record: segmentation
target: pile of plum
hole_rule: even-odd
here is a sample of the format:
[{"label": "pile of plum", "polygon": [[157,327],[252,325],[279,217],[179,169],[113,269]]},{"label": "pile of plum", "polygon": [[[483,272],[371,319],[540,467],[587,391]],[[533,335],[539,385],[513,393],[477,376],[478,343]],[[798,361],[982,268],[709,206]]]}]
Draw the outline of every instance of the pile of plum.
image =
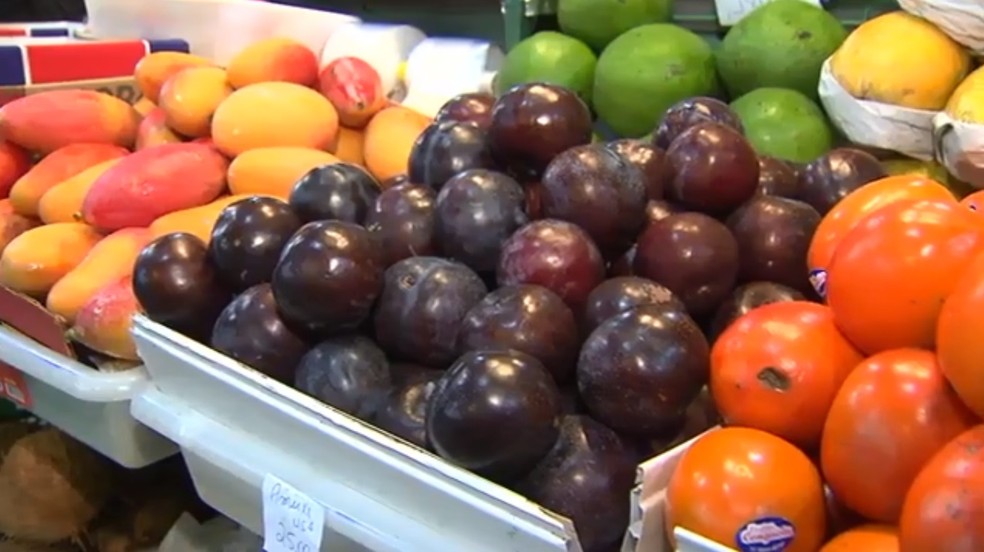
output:
[{"label": "pile of plum", "polygon": [[297,183],[288,201],[256,196],[223,210],[208,245],[188,234],[171,234],[147,246],[136,263],[133,286],[147,316],[324,402],[518,492],[573,520],[585,551],[615,550],[625,531],[635,464],[717,422],[704,390],[709,368],[709,342],[734,318],[759,304],[811,296],[804,256],[822,213],[857,181],[878,177],[855,168],[852,178],[810,177],[830,173],[839,162],[864,165],[863,152],[833,154],[805,168],[757,156],[728,105],[706,97],[680,102],[665,115],[653,139],[592,143],[592,113],[571,91],[542,83],[518,86],[499,98],[465,95],[449,102],[414,145],[406,176],[380,184],[359,167],[342,163],[317,168]]}]

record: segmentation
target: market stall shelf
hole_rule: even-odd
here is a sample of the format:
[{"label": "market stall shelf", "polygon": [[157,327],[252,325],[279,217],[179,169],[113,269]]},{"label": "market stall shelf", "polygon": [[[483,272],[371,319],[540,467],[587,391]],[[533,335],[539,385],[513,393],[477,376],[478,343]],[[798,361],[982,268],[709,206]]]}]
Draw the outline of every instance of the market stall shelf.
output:
[{"label": "market stall shelf", "polygon": [[436,550],[513,550],[527,552],[581,550],[570,522],[507,490],[388,435],[273,380],[139,315],[134,321],[134,337],[156,386],[135,399],[131,410],[137,419],[173,439],[181,448],[202,499],[232,519],[258,533],[263,533],[263,478],[275,477],[302,491],[325,508],[323,550],[377,550],[406,552]]}]

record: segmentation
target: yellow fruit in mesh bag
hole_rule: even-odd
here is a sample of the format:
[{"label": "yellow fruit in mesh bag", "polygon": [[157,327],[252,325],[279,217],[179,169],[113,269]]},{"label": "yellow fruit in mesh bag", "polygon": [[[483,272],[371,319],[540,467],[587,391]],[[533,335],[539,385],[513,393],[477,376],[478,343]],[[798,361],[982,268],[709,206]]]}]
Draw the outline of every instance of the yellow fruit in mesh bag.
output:
[{"label": "yellow fruit in mesh bag", "polygon": [[852,32],[831,58],[830,67],[836,79],[852,97],[904,107],[934,111],[942,109],[953,91],[970,70],[970,57],[966,50],[929,22],[918,17],[899,11],[879,16],[864,23]]},{"label": "yellow fruit in mesh bag", "polygon": [[984,68],[978,68],[959,84],[947,104],[945,110],[949,116],[956,120],[969,123],[984,123]]}]

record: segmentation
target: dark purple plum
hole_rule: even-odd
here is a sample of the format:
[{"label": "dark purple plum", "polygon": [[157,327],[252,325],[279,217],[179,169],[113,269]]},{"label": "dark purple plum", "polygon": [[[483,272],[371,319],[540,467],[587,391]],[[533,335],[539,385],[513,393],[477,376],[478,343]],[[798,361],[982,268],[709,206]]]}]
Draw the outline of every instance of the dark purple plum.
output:
[{"label": "dark purple plum", "polygon": [[525,209],[527,216],[530,220],[535,220],[543,218],[542,199],[542,194],[543,186],[539,181],[527,183],[523,187],[526,200]]},{"label": "dark purple plum", "polygon": [[482,169],[473,169],[459,173],[448,180],[437,196],[435,210],[435,229],[437,239],[445,256],[462,262],[477,272],[495,271],[503,242],[519,228],[528,222],[525,191],[515,180],[503,173]]},{"label": "dark purple plum", "polygon": [[799,179],[797,171],[786,162],[769,156],[759,156],[759,174],[757,194],[785,197],[795,199],[799,192]]},{"label": "dark purple plum", "polygon": [[605,263],[596,245],[584,231],[572,223],[553,219],[543,219],[531,223],[521,228],[508,239],[503,246],[497,270],[497,281],[500,286],[523,284],[539,285],[555,292],[576,313],[580,313],[588,295],[605,277]]},{"label": "dark purple plum", "polygon": [[469,310],[487,294],[487,289],[481,278],[473,271],[461,263],[434,257],[410,257],[390,266],[385,273],[385,283],[373,317],[376,341],[391,358],[407,361],[438,369],[444,369],[453,362],[457,354],[457,338],[462,322]]},{"label": "dark purple plum", "polygon": [[485,131],[474,124],[454,121],[442,121],[433,123],[422,132],[413,145],[408,162],[409,168],[408,178],[411,182],[429,186],[439,191],[451,177],[470,169],[489,169],[494,168]]},{"label": "dark purple plum", "polygon": [[560,385],[572,379],[580,340],[575,316],[559,296],[545,288],[533,285],[516,285],[503,287],[490,293],[472,308],[465,317],[458,335],[459,353],[486,350],[515,350],[529,354],[540,361]]},{"label": "dark purple plum", "polygon": [[588,297],[583,317],[584,328],[590,332],[612,317],[632,309],[638,306],[650,304],[665,305],[686,314],[686,306],[667,288],[649,279],[631,276],[609,278],[594,289]]},{"label": "dark purple plum", "polygon": [[139,254],[134,264],[132,279],[134,293],[147,317],[196,341],[207,343],[210,339],[215,321],[232,299],[232,295],[222,283],[209,260],[207,245],[194,234],[178,232],[165,235],[151,242]]},{"label": "dark purple plum", "polygon": [[587,416],[568,415],[562,418],[560,425],[560,436],[550,453],[538,464],[536,468],[515,486],[516,490],[539,505],[573,521],[581,548],[585,552],[608,552],[622,541],[629,522],[629,502],[626,497],[635,483],[636,458],[632,451],[615,432]]},{"label": "dark purple plum", "polygon": [[212,348],[268,376],[285,383],[293,382],[295,370],[300,360],[309,348],[304,339],[293,332],[280,316],[270,284],[259,284],[241,293],[223,310],[215,324],[210,342]]},{"label": "dark purple plum", "polygon": [[739,261],[738,281],[742,282],[767,281],[785,285],[806,293],[811,289],[807,267],[807,253],[815,231],[821,220],[819,213],[811,206],[803,202],[776,196],[759,195],[753,198],[733,213],[727,220],[727,225],[738,245]]},{"label": "dark purple plum", "polygon": [[711,97],[694,97],[680,101],[669,108],[664,114],[654,134],[654,145],[666,151],[676,138],[691,127],[701,123],[718,123],[731,128],[743,134],[744,130],[740,119],[725,102]]},{"label": "dark purple plum", "polygon": [[578,363],[577,378],[581,396],[593,417],[618,432],[641,437],[658,437],[679,429],[688,406],[697,396],[707,381],[709,370],[709,346],[700,329],[690,317],[669,306],[649,304],[637,307],[609,319],[592,332],[582,347]]},{"label": "dark purple plum", "polygon": [[549,452],[556,441],[561,413],[559,390],[550,375],[540,362],[531,356],[517,351],[483,351],[467,353],[457,360],[440,379],[430,398],[426,414],[426,428],[429,441],[439,455],[455,464],[498,482],[512,481],[528,472]]},{"label": "dark purple plum", "polygon": [[366,219],[365,227],[374,235],[380,249],[383,263],[387,267],[401,260],[415,255],[426,256],[437,254],[439,250],[435,230],[435,192],[429,187],[405,183],[387,189],[380,194]]},{"label": "dark purple plum", "polygon": [[876,157],[862,150],[850,148],[838,148],[828,152],[807,165],[800,173],[799,194],[797,198],[809,204],[822,215],[826,214],[834,205],[853,191],[870,182],[887,176],[886,171]]},{"label": "dark purple plum", "polygon": [[399,386],[404,384],[419,377],[424,377],[423,374],[439,375],[444,372],[438,370],[417,364],[402,362],[398,362],[390,364],[390,369],[392,380],[395,386]]},{"label": "dark purple plum", "polygon": [[272,282],[273,292],[280,310],[286,320],[310,335],[325,335],[357,329],[368,317],[374,302],[382,290],[384,268],[378,247],[372,235],[364,228],[355,224],[337,221],[310,222],[295,233],[285,247],[274,271]]},{"label": "dark purple plum", "polygon": [[628,276],[634,276],[634,261],[637,249],[637,245],[634,245],[617,259],[609,263],[607,274],[609,278]]},{"label": "dark purple plum", "polygon": [[490,125],[492,108],[495,102],[495,95],[479,92],[474,93],[467,93],[456,96],[444,104],[438,111],[434,117],[435,121],[447,121],[470,122],[484,129]]},{"label": "dark purple plum", "polygon": [[289,196],[289,204],[292,209],[303,222],[335,220],[357,224],[363,224],[381,190],[380,184],[364,169],[356,165],[348,163],[336,163],[312,169],[294,185]]},{"label": "dark purple plum", "polygon": [[400,185],[406,184],[410,184],[409,177],[405,174],[399,174],[382,181],[380,184],[380,188],[384,191]]},{"label": "dark purple plum", "polygon": [[279,199],[270,197],[251,197],[231,204],[221,212],[213,228],[209,245],[209,258],[221,280],[232,289],[241,291],[258,284],[270,282],[274,269],[287,242],[302,225],[302,221],[288,204]]},{"label": "dark purple plum", "polygon": [[702,123],[691,127],[679,135],[667,151],[666,158],[669,175],[667,193],[668,198],[689,209],[714,215],[728,214],[755,194],[758,185],[759,173],[758,157],[749,142],[741,134],[729,127],[714,123]]},{"label": "dark purple plum", "polygon": [[438,380],[443,373],[434,369],[417,373],[398,385],[383,401],[376,413],[374,420],[376,426],[421,448],[430,449],[426,434],[426,413],[427,405]]},{"label": "dark purple plum", "polygon": [[306,353],[297,366],[294,381],[296,389],[348,414],[367,421],[371,420],[387,395],[393,388],[389,364],[385,355],[370,339],[359,335],[344,335],[330,338],[320,343]]},{"label": "dark purple plum", "polygon": [[641,171],[623,157],[599,143],[571,148],[555,157],[543,173],[541,198],[544,217],[572,222],[585,230],[606,257],[613,258],[625,252],[646,223],[646,190]]},{"label": "dark purple plum", "polygon": [[498,162],[523,178],[539,176],[553,158],[570,147],[591,143],[593,122],[589,108],[574,92],[562,87],[540,83],[529,83],[513,87],[498,98],[492,109],[489,136],[492,154]]},{"label": "dark purple plum", "polygon": [[735,239],[724,224],[706,215],[698,213],[682,213],[672,215],[650,224],[639,238],[633,266],[635,274],[655,281],[672,291],[686,306],[690,315],[699,318],[710,313],[728,296],[735,284],[739,268],[738,247]]},{"label": "dark purple plum", "polygon": [[773,303],[787,301],[799,301],[806,300],[805,296],[797,290],[783,285],[770,282],[751,282],[742,285],[735,289],[727,300],[721,304],[714,316],[710,326],[709,337],[714,340],[733,322],[745,314],[756,308]]},{"label": "dark purple plum", "polygon": [[608,143],[606,147],[617,153],[636,167],[642,172],[648,199],[653,200],[663,200],[665,183],[667,177],[665,162],[665,152],[659,148],[642,140],[628,139],[623,139]]}]

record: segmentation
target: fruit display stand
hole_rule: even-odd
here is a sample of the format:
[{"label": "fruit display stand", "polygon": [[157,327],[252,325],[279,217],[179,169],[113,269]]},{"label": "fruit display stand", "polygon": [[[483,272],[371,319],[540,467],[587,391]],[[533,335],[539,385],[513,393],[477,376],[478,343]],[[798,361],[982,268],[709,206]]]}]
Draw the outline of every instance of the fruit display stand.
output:
[{"label": "fruit display stand", "polygon": [[120,464],[132,468],[143,467],[177,452],[175,445],[133,419],[130,414],[130,401],[149,385],[147,373],[141,366],[117,372],[99,371],[67,356],[55,352],[7,325],[0,325],[0,361],[13,369],[4,373],[5,385],[9,390],[11,381],[24,389],[10,393],[21,395],[20,405]]},{"label": "fruit display stand", "polygon": [[254,371],[245,369],[233,360],[140,316],[134,320],[134,337],[156,386],[134,399],[131,412],[139,420],[179,444],[200,495],[205,502],[257,534],[263,534],[264,480],[273,477],[299,489],[324,508],[323,550],[425,551],[438,549],[479,551],[508,549],[535,552],[580,550],[570,522],[507,490],[388,435]]}]

